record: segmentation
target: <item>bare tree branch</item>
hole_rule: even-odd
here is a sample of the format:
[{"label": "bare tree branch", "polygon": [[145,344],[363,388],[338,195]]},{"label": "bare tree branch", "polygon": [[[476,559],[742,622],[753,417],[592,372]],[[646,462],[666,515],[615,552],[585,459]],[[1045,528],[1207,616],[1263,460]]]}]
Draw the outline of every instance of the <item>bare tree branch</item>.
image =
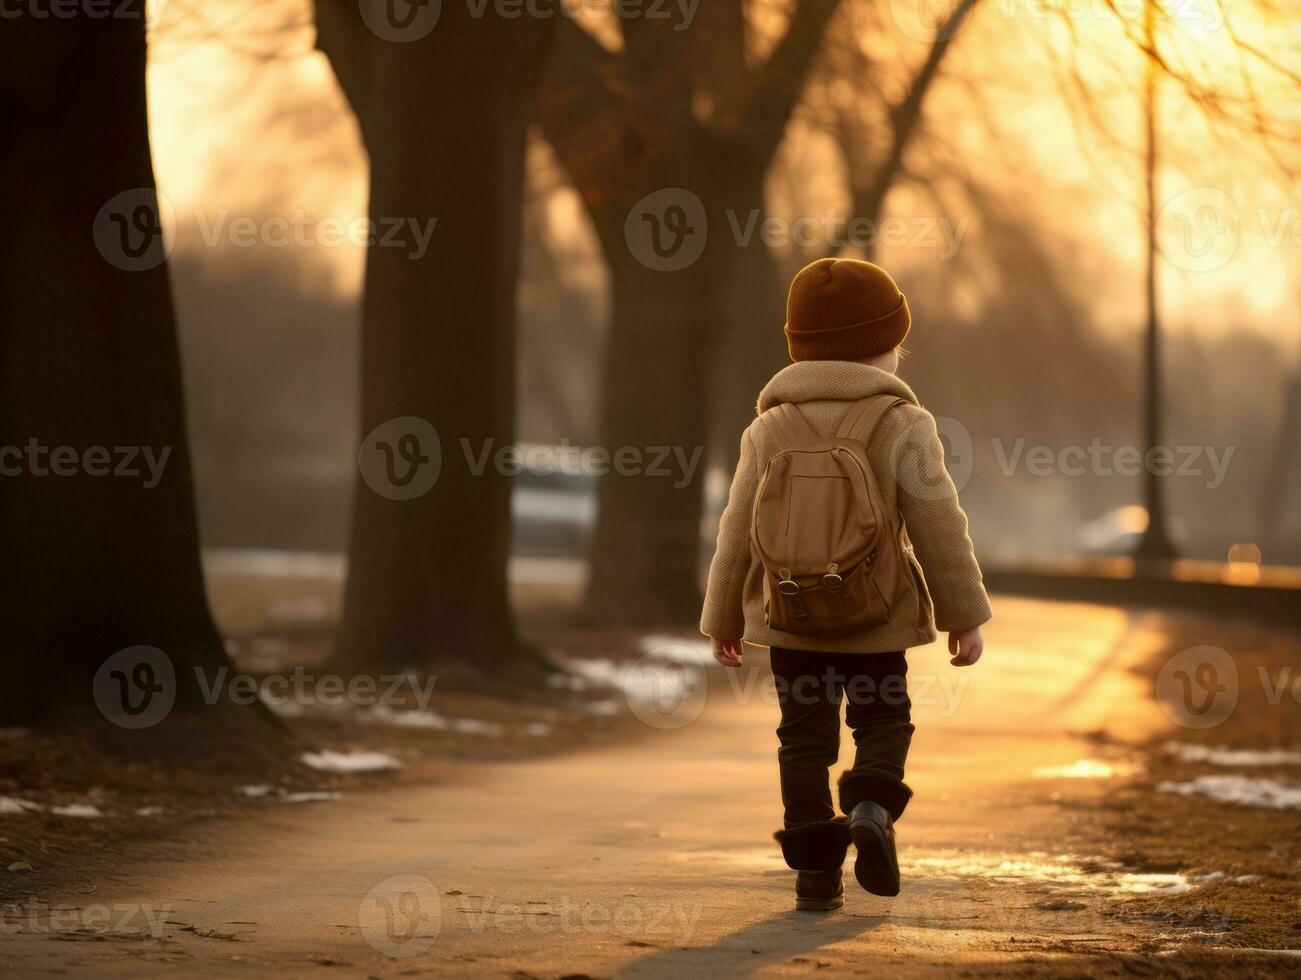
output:
[{"label": "bare tree branch", "polygon": [[765,157],[770,158],[781,138],[794,107],[802,95],[806,78],[828,23],[840,5],[841,0],[799,0],[786,32],[758,74],[751,97],[740,126],[742,138],[758,148]]},{"label": "bare tree branch", "polygon": [[855,214],[875,221],[879,216],[884,200],[902,165],[904,155],[921,121],[924,100],[957,33],[980,0],[962,0],[937,29],[934,42],[900,102],[891,109],[892,137],[889,149],[884,159],[877,168],[872,183],[861,196],[856,195]]}]

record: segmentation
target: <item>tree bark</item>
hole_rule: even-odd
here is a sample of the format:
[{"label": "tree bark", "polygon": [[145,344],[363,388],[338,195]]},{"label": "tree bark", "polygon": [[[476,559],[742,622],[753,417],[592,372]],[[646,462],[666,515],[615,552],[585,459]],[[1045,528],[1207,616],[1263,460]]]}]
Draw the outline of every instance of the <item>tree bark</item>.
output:
[{"label": "tree bark", "polygon": [[[107,725],[103,707],[93,695],[94,679],[107,659],[126,647],[156,646],[172,665],[173,681],[160,677],[183,716],[206,703],[198,673],[209,683],[229,663],[208,608],[202,574],[182,392],[180,355],[150,152],[145,93],[146,39],[143,18],[19,19],[6,22],[7,55],[0,70],[0,177],[7,192],[7,226],[0,247],[6,282],[0,294],[0,468],[0,631],[6,679],[0,691],[0,726],[37,721]],[[233,710],[204,717],[263,717],[264,713]],[[158,475],[145,462],[151,452]]]},{"label": "tree bark", "polygon": [[[510,477],[493,463],[493,454],[514,442],[515,405],[515,286],[518,272],[525,135],[529,116],[528,92],[540,60],[546,21],[530,17],[473,19],[465,5],[445,4],[435,29],[423,40],[400,44],[365,39],[365,70],[354,68],[340,78],[363,80],[348,96],[362,120],[371,165],[370,213],[380,227],[397,220],[435,229],[423,254],[409,232],[397,247],[377,242],[368,249],[363,304],[361,431],[367,435],[391,420],[412,417],[429,422],[437,433],[437,445],[425,437],[418,449],[438,471],[434,486],[412,499],[401,499],[363,479],[357,481],[344,612],[335,660],[344,670],[361,671],[416,669],[478,675],[504,667],[532,674],[544,668],[517,636],[508,595],[507,570],[511,538]],[[402,423],[397,433],[363,436],[362,455],[401,450]]]},{"label": "tree bark", "polygon": [[[710,417],[719,393],[711,389],[721,341],[734,331],[737,252],[765,248],[757,233],[747,247],[735,241],[732,221],[744,224],[755,201],[762,216],[762,182],[838,0],[801,0],[782,39],[762,66],[738,80],[741,20],[736,11],[715,11],[703,23],[725,34],[721,41],[642,23],[624,23],[625,49],[620,56],[604,50],[578,28],[564,23],[548,72],[542,119],[545,132],[582,196],[595,225],[611,275],[612,306],[602,400],[602,447],[609,454],[632,450],[647,455],[661,444],[684,458],[700,458],[688,480],[681,464],[672,476],[609,474],[602,479],[585,618],[594,622],[643,625],[686,625],[698,618],[704,460],[717,427]],[[676,187],[700,198],[708,229],[703,254],[686,268],[665,271],[646,266],[625,241],[625,220],[645,195]],[[698,90],[694,74],[676,71],[672,54],[690,42],[696,55],[713,59],[702,67]],[[760,340],[745,359],[753,378],[770,362],[769,342]],[[707,96],[717,107],[710,120],[696,119],[695,95]],[[737,433],[743,412],[734,413],[723,428]],[[743,90],[743,105],[721,96]],[[736,354],[753,335],[729,348]]]},{"label": "tree bark", "polygon": [[767,167],[745,169],[743,164],[733,169],[736,218],[743,225],[752,220],[756,232],[745,245],[735,242],[724,258],[723,287],[726,297],[723,328],[711,374],[711,390],[715,396],[710,412],[714,462],[731,472],[736,462],[741,434],[755,417],[755,404],[759,391],[774,373],[789,363],[784,331],[786,276],[772,249],[759,237],[758,230],[768,218],[764,189]]},{"label": "tree bark", "polygon": [[610,470],[599,482],[599,520],[592,550],[591,576],[584,616],[595,622],[616,622],[641,626],[681,621],[698,613],[700,600],[698,563],[704,470],[703,452],[708,439],[707,367],[719,331],[717,291],[709,276],[710,261],[705,257],[682,271],[660,271],[644,266],[623,243],[625,213],[619,210],[600,224],[611,276],[612,306],[602,382],[600,447],[610,458]]}]

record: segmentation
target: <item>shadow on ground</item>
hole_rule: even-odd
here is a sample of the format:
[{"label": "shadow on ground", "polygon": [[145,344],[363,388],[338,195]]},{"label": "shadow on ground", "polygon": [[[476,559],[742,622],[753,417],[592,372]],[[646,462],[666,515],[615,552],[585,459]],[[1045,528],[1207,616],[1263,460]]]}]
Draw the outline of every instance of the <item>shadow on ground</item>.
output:
[{"label": "shadow on ground", "polygon": [[834,913],[818,913],[787,911],[755,922],[735,932],[729,933],[706,945],[674,948],[650,955],[618,972],[617,976],[630,978],[705,975],[749,975],[766,966],[803,958],[813,966],[817,965],[812,954],[825,947],[862,936],[886,922],[888,916],[852,914],[842,910]]}]

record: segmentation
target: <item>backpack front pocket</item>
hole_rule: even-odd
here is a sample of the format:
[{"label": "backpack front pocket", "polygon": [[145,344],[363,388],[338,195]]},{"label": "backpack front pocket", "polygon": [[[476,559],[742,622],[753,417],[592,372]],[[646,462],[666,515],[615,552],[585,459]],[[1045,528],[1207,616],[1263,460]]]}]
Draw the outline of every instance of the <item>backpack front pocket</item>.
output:
[{"label": "backpack front pocket", "polygon": [[889,606],[870,578],[871,558],[860,563],[848,574],[841,576],[833,569],[821,576],[798,576],[764,574],[765,615],[768,625],[773,629],[798,635],[841,635],[888,622],[890,614]]}]

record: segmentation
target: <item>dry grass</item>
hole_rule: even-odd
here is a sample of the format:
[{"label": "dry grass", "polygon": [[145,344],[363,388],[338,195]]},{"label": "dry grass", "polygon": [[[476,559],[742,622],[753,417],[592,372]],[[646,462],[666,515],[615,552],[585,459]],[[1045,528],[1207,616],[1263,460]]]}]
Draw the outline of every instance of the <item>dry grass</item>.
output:
[{"label": "dry grass", "polygon": [[1117,915],[1207,946],[1280,949],[1301,949],[1301,887],[1297,886],[1301,862],[1301,812],[1236,805],[1158,791],[1161,782],[1184,782],[1203,774],[1232,772],[1289,783],[1296,781],[1297,767],[1228,768],[1183,761],[1166,750],[1166,742],[1253,749],[1296,748],[1301,744],[1301,706],[1289,695],[1276,699],[1277,679],[1295,669],[1299,637],[1278,631],[1263,631],[1246,624],[1207,621],[1200,629],[1181,616],[1182,626],[1170,623],[1170,646],[1146,668],[1154,679],[1168,653],[1207,642],[1208,635],[1235,657],[1240,677],[1238,706],[1222,724],[1201,731],[1170,726],[1170,731],[1142,746],[1148,778],[1119,786],[1108,795],[1101,810],[1105,853],[1137,872],[1178,872],[1191,875],[1223,873],[1223,879],[1201,885],[1185,895],[1130,899],[1118,908]]},{"label": "dry grass", "polygon": [[[0,899],[15,901],[51,887],[122,873],[125,849],[143,842],[155,850],[193,833],[206,820],[240,818],[283,803],[284,794],[307,792],[359,792],[442,782],[457,765],[544,756],[627,735],[638,728],[627,713],[593,712],[593,703],[619,696],[607,689],[586,691],[538,690],[527,697],[461,689],[440,691],[435,682],[431,708],[442,718],[476,722],[492,731],[404,727],[366,722],[356,709],[309,703],[305,710],[275,715],[224,701],[194,717],[176,713],[155,728],[130,733],[112,728],[78,731],[45,730],[9,731],[0,740],[0,798],[26,801],[40,807],[0,817]],[[325,634],[249,636],[229,644],[236,668],[258,679],[302,666],[314,669],[325,659]],[[319,771],[300,762],[301,753],[320,750],[382,752],[402,764],[397,770],[348,774]],[[629,638],[567,636],[565,649],[572,655],[609,655],[634,648]],[[96,806],[102,817],[57,815],[53,809],[69,805]],[[271,786],[269,795],[251,798],[240,789],[249,785]],[[407,707],[416,707],[408,690]]]}]

